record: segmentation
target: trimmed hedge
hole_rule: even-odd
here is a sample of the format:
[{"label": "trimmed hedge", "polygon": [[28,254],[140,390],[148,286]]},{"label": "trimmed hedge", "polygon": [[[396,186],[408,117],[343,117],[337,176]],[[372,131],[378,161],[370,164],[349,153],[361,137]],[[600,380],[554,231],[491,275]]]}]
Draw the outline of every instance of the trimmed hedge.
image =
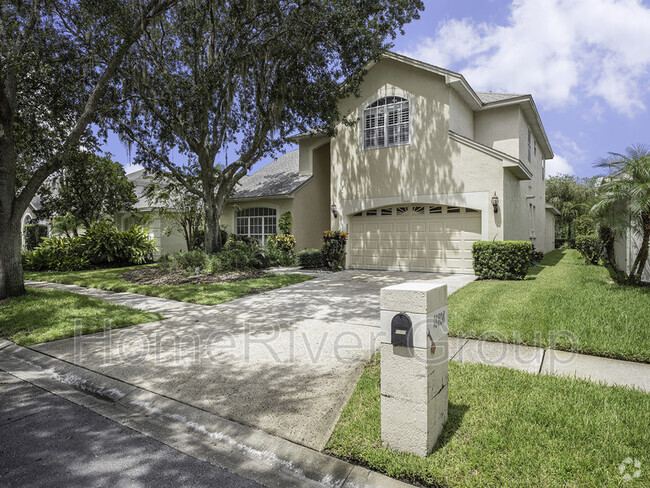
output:
[{"label": "trimmed hedge", "polygon": [[474,270],[479,279],[513,280],[524,279],[531,263],[533,250],[531,242],[523,241],[481,241],[473,244],[472,250]]},{"label": "trimmed hedge", "polygon": [[305,249],[297,253],[298,263],[303,268],[311,269],[315,269],[324,267],[323,257],[321,251],[317,249]]},{"label": "trimmed hedge", "polygon": [[580,235],[575,240],[575,247],[581,254],[587,264],[598,265],[601,257],[603,256],[603,244],[601,239],[595,235]]}]

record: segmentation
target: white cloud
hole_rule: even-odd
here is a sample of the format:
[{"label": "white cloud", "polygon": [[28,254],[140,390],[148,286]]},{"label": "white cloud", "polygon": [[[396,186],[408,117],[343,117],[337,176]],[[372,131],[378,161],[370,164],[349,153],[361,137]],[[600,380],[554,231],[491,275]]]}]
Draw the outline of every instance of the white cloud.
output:
[{"label": "white cloud", "polygon": [[574,175],[575,171],[567,159],[563,157],[556,154],[553,160],[547,160],[546,165],[546,176],[556,176],[561,174]]},{"label": "white cloud", "polygon": [[423,39],[417,49],[406,54],[433,64],[458,70],[464,74],[472,85],[481,90],[530,93],[550,107],[558,107],[573,103],[582,98],[602,100],[617,111],[629,115],[645,108],[643,100],[648,94],[648,78],[650,70],[650,9],[639,0],[514,0],[511,5],[510,17],[503,25],[479,23],[466,19],[443,22],[434,36]]}]

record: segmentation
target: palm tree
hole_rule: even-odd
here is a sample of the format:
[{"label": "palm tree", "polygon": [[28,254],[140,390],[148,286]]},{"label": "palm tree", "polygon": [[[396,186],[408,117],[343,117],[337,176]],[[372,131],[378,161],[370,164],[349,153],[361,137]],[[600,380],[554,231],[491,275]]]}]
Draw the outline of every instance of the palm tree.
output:
[{"label": "palm tree", "polygon": [[642,144],[627,147],[624,154],[612,153],[607,157],[597,162],[595,166],[608,168],[608,175],[604,176],[598,192],[598,200],[592,209],[592,214],[600,217],[603,222],[613,230],[616,235],[622,235],[630,229],[642,236],[640,248],[629,273],[619,270],[613,260],[614,268],[620,280],[630,284],[639,284],[645,266],[648,259],[650,238],[650,148]]}]

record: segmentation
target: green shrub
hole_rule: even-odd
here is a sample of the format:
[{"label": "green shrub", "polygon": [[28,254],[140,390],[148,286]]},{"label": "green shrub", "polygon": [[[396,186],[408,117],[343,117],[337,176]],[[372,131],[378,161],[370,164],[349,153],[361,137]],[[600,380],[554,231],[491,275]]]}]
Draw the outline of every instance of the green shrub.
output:
[{"label": "green shrub", "polygon": [[190,272],[195,272],[198,267],[200,271],[206,269],[208,266],[209,259],[207,254],[200,250],[194,250],[194,251],[174,253],[163,257],[158,261],[158,266],[168,269],[177,269]]},{"label": "green shrub", "polygon": [[527,271],[530,265],[532,257],[532,246],[530,242],[522,241],[481,241],[473,244],[472,250],[474,270],[479,279],[495,279],[499,280],[522,279],[526,276]]},{"label": "green shrub", "polygon": [[295,247],[295,236],[288,234],[280,234],[278,235],[274,235],[268,236],[266,244],[267,248],[270,247],[277,249],[279,251],[287,253],[294,253]]},{"label": "green shrub", "polygon": [[536,250],[535,246],[533,244],[532,246],[532,258],[531,258],[533,263],[537,263],[541,262],[544,257],[544,253],[541,251]]},{"label": "green shrub", "polygon": [[217,274],[225,272],[234,271],[256,269],[260,269],[268,267],[268,260],[263,250],[259,248],[251,250],[251,248],[243,245],[238,248],[225,249],[221,252],[210,256],[207,271],[211,274]]},{"label": "green shrub", "polygon": [[259,243],[257,239],[253,237],[245,235],[234,234],[230,234],[227,239],[224,245],[224,249],[234,249],[241,248],[241,244],[245,244],[251,247],[259,247]]},{"label": "green shrub", "polygon": [[102,222],[94,225],[87,229],[84,235],[77,237],[54,237],[42,239],[39,246],[33,251],[25,253],[24,262],[26,269],[35,270],[45,270],[66,271],[87,268],[93,265],[124,265],[143,264],[152,260],[155,248],[155,240],[151,239],[144,229],[139,226],[132,226],[126,231],[119,232],[114,225]]},{"label": "green shrub", "polygon": [[115,225],[107,222],[98,222],[87,228],[83,235],[78,238],[82,240],[85,255],[90,262],[95,265],[106,264],[120,265],[143,264],[152,260],[156,249],[155,240],[150,238],[145,229],[138,225],[133,225],[126,231],[119,231]]},{"label": "green shrub", "polygon": [[27,224],[23,226],[24,245],[25,249],[29,251],[33,250],[38,247],[40,242],[42,238],[46,238],[48,234],[46,225],[41,224]]},{"label": "green shrub", "polygon": [[335,231],[325,231],[323,237],[323,242],[322,253],[324,265],[330,269],[336,271],[344,268],[345,260],[345,248],[348,236],[347,232]]},{"label": "green shrub", "polygon": [[603,255],[603,244],[601,239],[595,235],[580,235],[575,240],[575,247],[581,254],[587,264],[597,265]]},{"label": "green shrub", "polygon": [[291,234],[292,230],[292,215],[290,211],[288,211],[283,213],[280,217],[278,221],[278,227],[282,235],[283,234]]},{"label": "green shrub", "polygon": [[33,271],[42,271],[46,270],[61,271],[73,271],[83,269],[89,267],[89,262],[85,256],[79,238],[58,237],[54,236],[53,237],[42,239],[39,247],[32,251],[26,252],[23,256],[23,265],[25,269]]},{"label": "green shrub", "polygon": [[298,263],[300,267],[310,269],[315,269],[324,267],[323,257],[321,250],[315,249],[306,249],[298,252],[297,255]]},{"label": "green shrub", "polygon": [[265,252],[271,266],[294,266],[296,262],[295,249],[295,237],[289,234],[269,235],[266,241]]}]

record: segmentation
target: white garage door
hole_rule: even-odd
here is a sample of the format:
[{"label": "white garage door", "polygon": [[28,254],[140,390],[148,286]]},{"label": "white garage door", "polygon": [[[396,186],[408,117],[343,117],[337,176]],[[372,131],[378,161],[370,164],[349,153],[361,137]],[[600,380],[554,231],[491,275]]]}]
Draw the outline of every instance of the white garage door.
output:
[{"label": "white garage door", "polygon": [[363,211],[350,218],[349,249],[351,268],[364,269],[473,273],[471,248],[473,243],[481,239],[481,220],[479,211],[465,208],[415,204],[387,207]]}]

